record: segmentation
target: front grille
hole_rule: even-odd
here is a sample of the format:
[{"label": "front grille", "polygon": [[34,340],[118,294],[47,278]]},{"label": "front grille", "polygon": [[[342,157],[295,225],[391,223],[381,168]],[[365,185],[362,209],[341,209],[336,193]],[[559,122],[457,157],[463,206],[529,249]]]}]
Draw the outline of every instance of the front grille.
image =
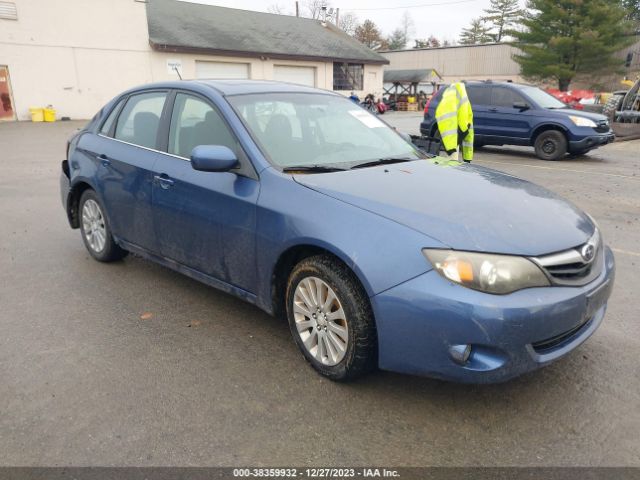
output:
[{"label": "front grille", "polygon": [[535,351],[539,353],[543,353],[560,345],[573,336],[583,328],[588,322],[588,320],[571,329],[556,336],[537,342],[532,343],[532,346]]},{"label": "front grille", "polygon": [[596,129],[595,127],[596,132],[601,133],[606,133],[610,131],[610,128],[608,120],[601,120],[596,122]]},{"label": "front grille", "polygon": [[604,250],[599,232],[597,228],[593,235],[588,242],[578,247],[557,253],[531,259],[540,266],[552,283],[556,285],[579,286],[587,284],[597,278],[601,272],[604,264]]}]

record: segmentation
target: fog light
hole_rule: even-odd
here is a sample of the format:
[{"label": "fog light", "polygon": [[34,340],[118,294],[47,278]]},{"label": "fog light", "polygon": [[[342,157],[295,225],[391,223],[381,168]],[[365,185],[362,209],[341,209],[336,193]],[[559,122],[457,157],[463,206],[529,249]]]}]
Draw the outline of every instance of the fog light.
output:
[{"label": "fog light", "polygon": [[465,345],[452,345],[449,349],[449,353],[454,362],[458,363],[460,365],[465,365],[469,358],[471,353],[472,347],[469,343]]}]

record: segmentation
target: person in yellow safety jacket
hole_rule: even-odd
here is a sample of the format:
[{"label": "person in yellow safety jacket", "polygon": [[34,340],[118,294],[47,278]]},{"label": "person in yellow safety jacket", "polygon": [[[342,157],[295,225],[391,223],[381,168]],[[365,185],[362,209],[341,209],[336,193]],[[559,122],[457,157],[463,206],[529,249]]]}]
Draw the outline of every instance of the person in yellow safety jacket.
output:
[{"label": "person in yellow safety jacket", "polygon": [[446,88],[438,105],[435,114],[438,127],[442,141],[442,146],[450,157],[456,160],[458,159],[458,147],[462,145],[462,152],[463,160],[467,162],[471,161],[473,157],[473,144],[474,136],[472,107],[468,98],[465,86],[463,82],[457,82],[452,84]]}]

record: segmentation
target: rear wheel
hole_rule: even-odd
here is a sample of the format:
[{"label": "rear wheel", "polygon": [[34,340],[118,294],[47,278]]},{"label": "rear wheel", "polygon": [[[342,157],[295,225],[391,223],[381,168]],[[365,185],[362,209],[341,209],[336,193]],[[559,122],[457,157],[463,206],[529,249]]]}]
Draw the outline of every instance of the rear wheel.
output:
[{"label": "rear wheel", "polygon": [[93,190],[85,190],[82,195],[79,202],[80,222],[80,229],[85,246],[93,258],[102,262],[110,262],[122,259],[128,253],[116,244],[111,233],[109,223],[99,199]]},{"label": "rear wheel", "polygon": [[333,380],[342,381],[356,378],[375,368],[377,361],[377,340],[373,314],[366,294],[355,276],[348,268],[329,255],[318,255],[306,259],[295,266],[289,278],[286,295],[287,316],[293,337],[305,358],[319,373]]},{"label": "rear wheel", "polygon": [[544,160],[557,160],[563,157],[567,152],[567,140],[565,136],[562,132],[555,130],[549,130],[543,132],[538,135],[534,143],[535,152],[537,157]]}]

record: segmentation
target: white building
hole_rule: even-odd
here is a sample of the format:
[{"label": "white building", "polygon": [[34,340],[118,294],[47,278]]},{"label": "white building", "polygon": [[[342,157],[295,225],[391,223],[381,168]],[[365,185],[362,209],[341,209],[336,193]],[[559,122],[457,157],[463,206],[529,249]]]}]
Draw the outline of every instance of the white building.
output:
[{"label": "white building", "polygon": [[106,102],[121,91],[140,84],[179,78],[176,69],[183,78],[242,78],[283,80],[348,93],[355,91],[360,95],[371,92],[378,96],[382,94],[382,66],[389,61],[367,48],[331,24],[309,19],[241,10],[170,0],[13,0],[0,2],[0,96],[0,119],[29,119],[29,107],[53,105],[60,117],[89,118]]}]

